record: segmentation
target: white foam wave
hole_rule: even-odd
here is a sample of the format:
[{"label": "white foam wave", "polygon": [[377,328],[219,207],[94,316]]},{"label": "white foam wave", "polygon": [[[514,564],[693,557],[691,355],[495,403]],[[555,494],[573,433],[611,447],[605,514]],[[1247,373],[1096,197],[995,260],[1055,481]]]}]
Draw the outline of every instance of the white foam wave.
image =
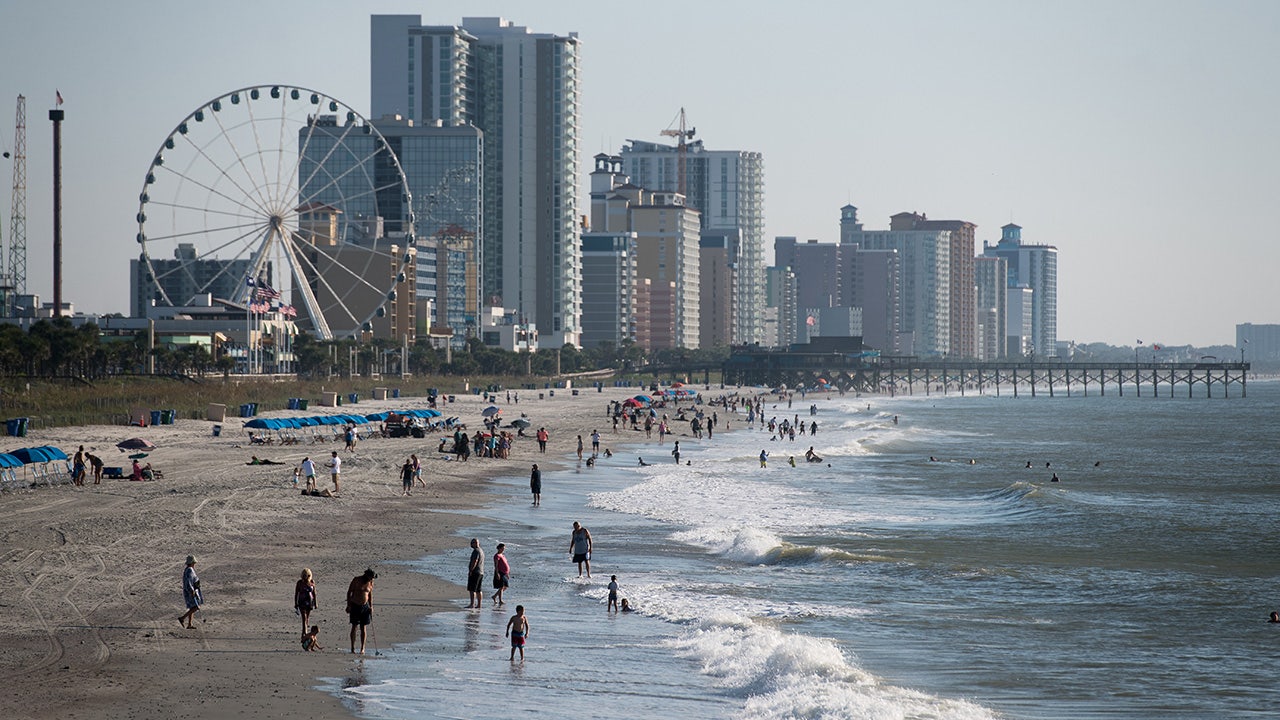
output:
[{"label": "white foam wave", "polygon": [[[874,612],[865,608],[819,603],[794,602],[769,598],[771,588],[745,583],[700,584],[696,590],[688,589],[687,584],[626,577],[621,580],[620,597],[627,597],[638,613],[681,625],[701,622],[710,616],[720,623],[734,623],[745,617],[764,618],[775,622],[807,618],[823,618],[862,619]],[[608,592],[606,585],[597,584],[580,588],[580,595],[603,604],[607,602]],[[708,607],[708,598],[714,598],[714,607]]]},{"label": "white foam wave", "polygon": [[743,718],[838,718],[853,717],[882,718],[921,718],[931,720],[991,720],[997,716],[992,711],[967,701],[947,699],[887,684],[853,664],[832,640],[789,634],[772,627],[742,619],[723,621],[710,618],[670,642],[676,652],[699,663],[703,672],[719,679],[722,686],[745,699]]}]

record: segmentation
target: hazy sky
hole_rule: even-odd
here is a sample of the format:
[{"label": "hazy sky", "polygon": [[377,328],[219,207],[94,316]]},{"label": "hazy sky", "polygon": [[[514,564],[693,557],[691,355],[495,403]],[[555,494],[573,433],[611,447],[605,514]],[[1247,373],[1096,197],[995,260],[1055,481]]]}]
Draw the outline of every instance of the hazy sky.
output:
[{"label": "hazy sky", "polygon": [[[766,165],[766,259],[778,234],[836,242],[840,206],[853,203],[867,228],[887,228],[889,215],[907,209],[977,223],[979,240],[997,241],[1001,224],[1021,224],[1024,242],[1055,245],[1059,251],[1058,338],[1080,342],[1231,344],[1237,322],[1280,323],[1280,242],[1273,216],[1280,186],[1280,2],[859,2],[651,1],[640,3],[483,1],[373,2],[225,0],[203,4],[119,0],[99,3],[44,0],[0,5],[0,145],[12,150],[15,95],[27,95],[28,289],[52,300],[52,133],[47,114],[58,88],[63,96],[64,296],[84,312],[128,312],[128,260],[136,255],[136,200],[153,153],[176,124],[200,105],[235,88],[276,82],[314,88],[369,111],[369,14],[420,13],[427,24],[457,24],[463,16],[502,16],[539,32],[579,33],[583,46],[583,173],[596,152],[614,152],[628,138],[656,140],[683,107],[709,149],[760,150]],[[9,192],[0,190],[0,232],[9,246]],[[13,166],[1,160],[0,176],[7,187]]]}]

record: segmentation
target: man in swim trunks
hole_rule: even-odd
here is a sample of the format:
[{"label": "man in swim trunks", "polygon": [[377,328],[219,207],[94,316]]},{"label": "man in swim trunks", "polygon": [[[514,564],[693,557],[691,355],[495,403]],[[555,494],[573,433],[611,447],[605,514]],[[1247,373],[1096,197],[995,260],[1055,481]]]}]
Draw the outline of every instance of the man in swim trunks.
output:
[{"label": "man in swim trunks", "polygon": [[478,538],[472,538],[470,545],[472,550],[468,566],[468,574],[467,585],[469,596],[469,603],[468,608],[478,608],[482,606],[484,567],[484,556],[480,548],[480,544]]},{"label": "man in swim trunks", "polygon": [[590,555],[592,548],[592,538],[588,530],[575,521],[573,525],[573,530],[571,536],[570,551],[573,557],[572,561],[578,565],[578,577],[582,577],[583,566],[586,565],[586,576],[590,579]]},{"label": "man in swim trunks", "polygon": [[365,650],[367,627],[371,622],[372,616],[373,590],[373,581],[378,576],[370,567],[361,575],[354,577],[349,586],[347,596],[347,611],[349,615],[351,626],[351,653],[356,653],[355,645],[357,630],[360,638],[360,647],[359,654],[364,654]]}]

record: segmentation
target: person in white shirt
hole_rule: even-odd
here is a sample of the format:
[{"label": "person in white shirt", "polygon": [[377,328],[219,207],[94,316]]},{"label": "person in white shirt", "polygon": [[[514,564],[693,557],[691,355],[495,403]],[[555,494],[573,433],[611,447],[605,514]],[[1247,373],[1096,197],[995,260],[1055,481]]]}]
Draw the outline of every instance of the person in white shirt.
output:
[{"label": "person in white shirt", "polygon": [[341,460],[338,455],[338,451],[332,451],[331,456],[331,460],[327,463],[327,467],[331,468],[331,477],[334,487],[332,492],[336,493],[340,491],[340,474]]}]

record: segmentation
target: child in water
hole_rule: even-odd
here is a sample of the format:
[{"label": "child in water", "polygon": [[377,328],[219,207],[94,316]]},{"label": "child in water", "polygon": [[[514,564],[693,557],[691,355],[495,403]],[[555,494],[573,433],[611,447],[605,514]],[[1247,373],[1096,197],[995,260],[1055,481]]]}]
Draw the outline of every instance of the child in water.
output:
[{"label": "child in water", "polygon": [[617,576],[612,574],[611,580],[607,587],[608,589],[608,602],[607,611],[618,611],[618,589]]},{"label": "child in water", "polygon": [[520,652],[521,660],[524,661],[524,647],[529,630],[529,622],[524,613],[524,605],[517,605],[516,614],[512,616],[507,624],[506,634],[511,640],[511,651],[510,660],[513,661],[517,648]]},{"label": "child in water", "polygon": [[[624,598],[621,601],[621,612],[633,612],[634,608],[629,604],[628,599]],[[1275,613],[1272,614],[1275,615]]]},{"label": "child in water", "polygon": [[304,650],[310,652],[315,651],[319,651],[323,649],[318,643],[319,626],[315,625],[311,625],[309,632],[303,634],[301,638],[301,643]]}]

